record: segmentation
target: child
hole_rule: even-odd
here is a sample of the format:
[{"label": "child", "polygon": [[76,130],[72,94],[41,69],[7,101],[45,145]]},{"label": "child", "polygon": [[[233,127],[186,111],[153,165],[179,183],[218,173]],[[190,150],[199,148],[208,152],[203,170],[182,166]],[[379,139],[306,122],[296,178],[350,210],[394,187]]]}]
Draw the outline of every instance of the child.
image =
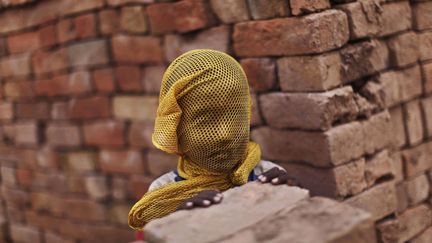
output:
[{"label": "child", "polygon": [[163,175],[151,184],[149,190],[132,208],[129,214],[129,224],[132,228],[140,230],[148,222],[153,219],[162,217],[179,209],[187,209],[195,207],[204,207],[218,203],[223,199],[220,192],[256,179],[264,183],[269,182],[276,184],[293,183],[282,168],[268,161],[260,160],[261,155],[259,145],[250,140],[250,122],[252,105],[247,78],[239,63],[227,54],[212,50],[194,50],[181,55],[170,64],[163,76],[157,113],[152,141],[156,147],[166,152],[179,155],[177,170]]}]

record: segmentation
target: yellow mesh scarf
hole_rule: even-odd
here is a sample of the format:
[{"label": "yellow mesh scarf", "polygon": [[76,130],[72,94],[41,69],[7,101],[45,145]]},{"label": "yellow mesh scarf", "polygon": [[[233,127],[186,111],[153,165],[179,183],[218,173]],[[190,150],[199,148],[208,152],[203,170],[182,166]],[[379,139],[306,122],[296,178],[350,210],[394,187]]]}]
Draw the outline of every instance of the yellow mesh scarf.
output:
[{"label": "yellow mesh scarf", "polygon": [[139,230],[150,220],[162,217],[175,211],[182,202],[204,190],[226,190],[236,185],[246,184],[249,175],[260,160],[261,155],[259,145],[249,140],[251,112],[251,101],[247,79],[239,63],[227,54],[212,50],[193,50],[182,55],[172,62],[164,74],[160,93],[159,104],[152,141],[157,148],[180,156],[177,169],[180,176],[187,180],[170,183],[147,193],[133,206],[129,213],[129,225],[133,228]]}]

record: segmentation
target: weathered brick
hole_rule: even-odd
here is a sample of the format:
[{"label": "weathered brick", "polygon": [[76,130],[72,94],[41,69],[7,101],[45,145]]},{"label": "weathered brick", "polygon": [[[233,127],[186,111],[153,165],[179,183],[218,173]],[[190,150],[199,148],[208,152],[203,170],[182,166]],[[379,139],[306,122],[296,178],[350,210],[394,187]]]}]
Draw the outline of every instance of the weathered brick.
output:
[{"label": "weathered brick", "polygon": [[275,64],[274,60],[267,58],[260,58],[262,59],[254,58],[250,58],[246,59],[242,59],[240,63],[242,67],[245,72],[251,88],[255,91],[265,91],[275,89],[277,84],[276,81],[276,73]]},{"label": "weathered brick", "polygon": [[5,58],[0,59],[0,77],[17,76],[25,76],[29,74],[30,74],[30,56],[27,54],[18,54],[20,55],[15,55],[9,56]]},{"label": "weathered brick", "polygon": [[36,145],[39,141],[39,131],[38,126],[36,123],[32,122],[26,122],[24,123],[16,123],[15,126],[15,143],[19,144]]},{"label": "weathered brick", "polygon": [[100,121],[92,123],[86,124],[84,126],[84,140],[86,144],[98,146],[121,146],[125,144],[124,131],[125,127],[124,122],[107,120],[108,121]]},{"label": "weathered brick", "polygon": [[420,33],[418,34],[419,44],[420,60],[424,61],[428,60],[432,60],[432,31],[428,31],[430,32],[426,32]]},{"label": "weathered brick", "polygon": [[142,76],[140,68],[137,66],[117,66],[115,70],[115,76],[120,90],[125,91],[143,91],[143,89],[141,81],[141,76]]},{"label": "weathered brick", "polygon": [[245,0],[210,0],[211,6],[213,10],[220,20],[225,24],[240,22],[245,21],[249,19],[248,8]]},{"label": "weathered brick", "polygon": [[17,169],[16,173],[17,179],[19,185],[25,188],[30,188],[33,183],[33,177],[32,170],[26,169]]},{"label": "weathered brick", "polygon": [[290,0],[290,5],[291,13],[294,15],[299,15],[304,14],[321,11],[322,10],[330,8],[330,4],[329,0],[318,0],[314,1],[302,0]]},{"label": "weathered brick", "polygon": [[365,140],[364,145],[364,150],[366,154],[373,154],[378,151],[390,145],[390,141],[392,138],[392,130],[390,130],[390,115],[387,110],[385,111],[374,115],[367,120],[362,122],[363,128],[363,139]]},{"label": "weathered brick", "polygon": [[263,115],[268,124],[272,127],[279,128],[298,128],[308,130],[328,130],[335,121],[351,120],[355,117],[358,110],[354,98],[354,94],[351,86],[330,91],[321,93],[271,93],[260,95],[260,107]]},{"label": "weathered brick", "polygon": [[65,154],[68,171],[69,170],[76,172],[90,172],[95,170],[98,162],[97,154],[93,152],[79,151],[81,152],[72,152]]},{"label": "weathered brick", "polygon": [[137,33],[143,33],[147,32],[147,25],[146,14],[144,8],[141,6],[132,6],[128,7],[123,7],[121,10],[120,21],[120,25],[121,29],[128,32]]},{"label": "weathered brick", "polygon": [[419,66],[412,67],[397,71],[392,71],[386,72],[381,74],[378,80],[383,86],[383,90],[385,94],[384,98],[386,107],[392,107],[402,102],[408,101],[418,96],[422,93],[422,83],[421,74]]},{"label": "weathered brick", "polygon": [[94,221],[98,221],[102,222],[107,220],[107,211],[105,207],[101,204],[91,201],[80,199],[71,198],[65,200],[67,211],[66,209],[66,214],[68,218],[79,220]]},{"label": "weathered brick", "polygon": [[108,181],[106,176],[102,176],[95,175],[97,176],[90,176],[86,177],[85,182],[87,192],[91,199],[96,200],[98,201],[107,199],[107,198],[110,194],[110,192],[108,186]]},{"label": "weathered brick", "polygon": [[117,6],[126,4],[131,3],[141,4],[152,3],[156,1],[154,0],[107,0],[107,3],[111,6]]},{"label": "weathered brick", "polygon": [[424,133],[422,121],[422,116],[421,111],[420,104],[419,100],[415,100],[408,103],[404,104],[404,114],[405,126],[409,145],[415,145],[420,143],[422,142]]},{"label": "weathered brick", "polygon": [[399,183],[403,181],[404,177],[403,161],[402,158],[400,150],[390,155],[390,160],[392,163],[392,173],[394,176],[395,183]]},{"label": "weathered brick", "polygon": [[350,45],[349,45],[341,50],[342,68],[342,73],[341,73],[343,81],[348,82],[362,78],[371,75],[380,71],[384,69],[388,66],[389,61],[389,57],[388,50],[385,44],[380,41],[373,40],[371,41],[365,41]]},{"label": "weathered brick", "polygon": [[424,143],[412,148],[406,149],[402,151],[402,156],[404,161],[404,165],[405,171],[407,177],[412,177],[423,173],[432,167],[430,162],[429,157],[432,153],[432,142],[427,142],[429,143]]},{"label": "weathered brick", "polygon": [[85,184],[85,177],[82,175],[70,174],[67,179],[67,183],[66,187],[69,192],[78,194],[85,195],[86,191]]},{"label": "weathered brick", "polygon": [[75,39],[76,37],[76,32],[74,24],[72,19],[71,18],[67,18],[59,21],[56,26],[58,37],[58,41],[61,43],[68,42]]},{"label": "weathered brick", "polygon": [[425,123],[425,127],[426,133],[425,133],[427,137],[432,137],[432,97],[428,97],[421,100],[421,105]]},{"label": "weathered brick", "polygon": [[430,2],[420,2],[422,3],[417,3],[412,5],[413,14],[414,28],[418,30],[421,30],[432,29],[432,3]]},{"label": "weathered brick", "polygon": [[290,176],[294,178],[306,188],[310,191],[312,195],[316,195],[337,198],[343,198],[348,196],[357,194],[364,190],[367,187],[364,176],[365,162],[363,158],[343,165],[328,169],[316,168],[304,165],[293,163],[281,164],[288,172]]},{"label": "weathered brick", "polygon": [[45,242],[46,243],[56,243],[60,242],[65,243],[72,243],[77,242],[72,238],[67,238],[59,234],[58,234],[51,232],[45,232],[44,236]]},{"label": "weathered brick", "polygon": [[151,122],[155,120],[158,101],[157,97],[149,96],[115,96],[113,102],[113,110],[115,118],[125,119],[138,120],[151,121]]},{"label": "weathered brick", "polygon": [[[49,105],[47,102],[41,101],[42,102],[24,103],[17,103],[15,107],[16,117],[19,118],[23,118],[28,119],[26,118],[33,119],[48,119],[50,115],[49,112]],[[2,113],[1,111],[2,109],[0,105],[0,107],[0,114]]]},{"label": "weathered brick", "polygon": [[396,219],[392,219],[381,222],[377,225],[377,229],[381,238],[381,241],[385,243],[396,242],[405,242],[424,230],[429,227],[432,223],[432,212],[430,208],[426,205],[422,204],[414,208],[411,208],[399,215]]},{"label": "weathered brick", "polygon": [[24,33],[11,36],[8,37],[7,42],[9,50],[10,53],[14,53],[29,52],[37,49],[41,46],[39,37],[38,32],[26,32]]},{"label": "weathered brick", "polygon": [[387,182],[375,186],[351,198],[344,201],[352,206],[362,209],[370,213],[375,221],[382,218],[395,212],[397,207],[396,194],[395,186],[393,182]]},{"label": "weathered brick", "polygon": [[122,204],[116,204],[111,207],[109,211],[109,221],[115,223],[125,225],[127,224],[127,218],[123,216],[128,214],[130,210],[130,205]]},{"label": "weathered brick", "polygon": [[38,95],[47,96],[56,96],[77,95],[87,93],[91,91],[92,87],[89,73],[84,71],[78,71],[65,75],[57,76],[51,79],[39,80],[35,81],[36,91]]},{"label": "weathered brick", "polygon": [[16,169],[11,167],[2,166],[1,168],[0,166],[0,172],[2,179],[2,183],[7,186],[9,187],[13,187],[17,186],[17,178]]},{"label": "weathered brick", "polygon": [[33,184],[33,188],[35,188],[35,190],[47,190],[51,192],[52,193],[64,194],[67,190],[66,183],[66,177],[64,174],[60,174],[56,172],[52,172],[47,173],[41,172],[35,172],[34,175]]},{"label": "weathered brick", "polygon": [[160,63],[162,60],[162,50],[159,38],[154,37],[140,36],[135,36],[117,35],[111,39],[114,57],[118,62],[139,64],[142,63]]},{"label": "weathered brick", "polygon": [[66,209],[64,199],[61,197],[48,192],[47,193],[43,192],[32,192],[31,195],[32,207],[31,207],[34,211],[39,212],[48,212],[56,216],[64,216],[65,212],[64,212]]},{"label": "weathered brick", "polygon": [[[240,56],[257,56],[280,55],[293,55],[319,53],[331,50],[339,47],[345,44],[349,37],[348,23],[346,15],[342,11],[334,10],[330,10],[321,13],[313,14],[300,18],[286,18],[249,22],[236,24],[233,36],[235,53]],[[311,31],[304,31],[306,29]]]},{"label": "weathered brick", "polygon": [[101,118],[108,118],[111,114],[110,107],[108,98],[104,96],[96,96],[92,97],[75,99],[70,100],[68,107],[69,113],[69,117],[73,119],[78,119]]},{"label": "weathered brick", "polygon": [[4,38],[0,38],[0,57],[1,57],[7,54],[8,50],[7,52],[7,46],[6,39]]},{"label": "weathered brick", "polygon": [[44,146],[37,151],[37,155],[36,160],[38,167],[43,168],[58,168],[59,166],[59,156],[57,152],[52,148],[49,146]]},{"label": "weathered brick", "polygon": [[123,189],[127,188],[127,180],[122,177],[115,177],[115,175],[112,179],[112,186],[111,195],[114,200],[119,201],[124,201],[127,197],[128,191]]},{"label": "weathered brick", "polygon": [[42,239],[42,235],[40,231],[36,228],[32,226],[26,225],[11,224],[10,227],[10,233],[11,239],[15,242],[30,242],[39,243],[43,242]]},{"label": "weathered brick", "polygon": [[133,175],[129,181],[127,188],[129,188],[129,193],[134,199],[138,200],[147,192],[150,185],[152,181],[152,178],[146,176],[138,175]]},{"label": "weathered brick", "polygon": [[109,173],[137,174],[145,173],[144,164],[144,159],[142,155],[139,151],[135,150],[103,150],[100,154],[100,165],[102,170]]},{"label": "weathered brick", "polygon": [[148,167],[149,171],[152,175],[159,176],[163,174],[176,169],[177,167],[178,156],[155,150],[150,150],[147,155]]},{"label": "weathered brick", "polygon": [[178,35],[166,35],[164,41],[165,55],[167,60],[171,61],[180,55],[190,50],[197,49],[211,49],[221,51],[226,53],[230,53],[230,28],[227,26],[220,26],[198,32],[194,34],[192,33],[185,37]]},{"label": "weathered brick", "polygon": [[130,127],[128,136],[129,144],[133,146],[147,148],[152,147],[151,135],[153,131],[153,124],[148,122],[133,122]]},{"label": "weathered brick", "polygon": [[392,175],[393,170],[392,165],[394,163],[391,158],[390,158],[387,150],[383,150],[385,151],[379,152],[376,154],[371,158],[366,161],[365,172],[365,179],[368,186],[370,186],[374,185],[377,181],[378,180],[387,176]]},{"label": "weathered brick", "polygon": [[358,39],[367,37],[374,36],[380,32],[382,19],[382,9],[380,5],[377,1],[371,0],[365,0],[341,5],[337,6],[346,13],[348,17],[350,30],[350,39]]},{"label": "weathered brick", "polygon": [[13,118],[13,104],[11,103],[6,102],[2,102],[0,105],[0,119],[3,120],[9,120]]},{"label": "weathered brick", "polygon": [[55,51],[50,51],[38,52],[34,54],[32,58],[32,62],[33,68],[36,74],[39,75],[44,73],[57,71],[60,70],[66,69],[69,65],[66,51],[63,49],[59,49]]},{"label": "weathered brick", "polygon": [[403,113],[402,108],[399,106],[393,108],[389,110],[390,114],[390,126],[392,131],[393,137],[392,135],[391,143],[392,147],[397,148],[403,147],[406,143],[406,137],[404,123]]},{"label": "weathered brick", "polygon": [[100,27],[99,27],[102,34],[112,34],[118,32],[120,28],[120,17],[118,11],[114,9],[107,9],[100,11],[98,16],[99,18],[99,23]]},{"label": "weathered brick", "polygon": [[158,34],[176,31],[181,33],[201,29],[212,25],[213,21],[206,2],[202,0],[184,0],[173,3],[165,3],[153,4],[148,7],[147,11],[149,18],[152,32]]},{"label": "weathered brick", "polygon": [[420,55],[418,45],[419,47],[418,36],[413,32],[409,32],[396,36],[389,39],[388,44],[390,52],[390,58],[392,66],[400,67],[409,65],[414,63],[418,60]]},{"label": "weathered brick", "polygon": [[383,9],[382,16],[381,30],[380,35],[385,36],[406,30],[410,29],[412,25],[412,17],[410,5],[408,1],[404,1],[400,2],[392,2],[381,5]]},{"label": "weathered brick", "polygon": [[149,66],[144,68],[144,76],[142,82],[143,80],[143,85],[146,92],[146,93],[153,94],[159,94],[162,81],[162,78],[166,68],[165,66]]},{"label": "weathered brick", "polygon": [[424,93],[430,94],[431,92],[432,94],[432,63],[428,63],[430,64],[426,64],[422,65],[422,71],[424,82]]},{"label": "weathered brick", "polygon": [[414,178],[406,180],[404,183],[404,185],[407,195],[407,197],[409,205],[415,205],[427,199],[429,195],[429,192],[430,188],[428,179],[426,175],[422,174]]},{"label": "weathered brick", "polygon": [[396,185],[397,201],[398,206],[397,207],[397,212],[400,213],[404,211],[408,208],[409,203],[408,202],[408,198],[405,185],[403,184],[405,183],[400,183]]},{"label": "weathered brick", "polygon": [[79,129],[77,126],[65,124],[49,124],[46,130],[46,133],[47,143],[54,146],[79,146],[81,143],[81,138],[80,134]]},{"label": "weathered brick", "polygon": [[47,25],[39,30],[39,40],[41,47],[47,47],[55,45],[58,42],[57,37],[56,29],[54,25]]},{"label": "weathered brick", "polygon": [[413,239],[410,240],[410,243],[428,243],[432,237],[432,227],[429,227],[429,228],[413,238]]},{"label": "weathered brick", "polygon": [[67,53],[69,62],[73,67],[80,66],[90,66],[102,64],[106,64],[109,62],[108,58],[108,54],[107,43],[105,40],[95,40],[93,41],[77,44],[72,45],[67,48]]},{"label": "weathered brick", "polygon": [[52,119],[57,120],[65,120],[69,118],[69,113],[70,113],[68,109],[69,109],[68,104],[67,102],[60,101],[58,102],[54,102],[52,105],[51,115]]},{"label": "weathered brick", "polygon": [[335,87],[341,84],[342,82],[340,74],[341,72],[341,60],[338,53],[330,53],[322,55],[314,56],[286,57],[277,60],[278,68],[278,75],[281,88],[284,91],[324,91]]},{"label": "weathered brick", "polygon": [[251,125],[252,127],[261,125],[263,122],[263,118],[262,120],[260,109],[258,103],[258,98],[257,94],[251,93],[252,107],[252,115],[250,123],[250,127]]},{"label": "weathered brick", "polygon": [[287,1],[283,0],[275,0],[271,1],[261,0],[247,0],[250,12],[251,17],[256,20],[287,16],[289,12]]},{"label": "weathered brick", "polygon": [[1,188],[1,192],[3,196],[3,200],[8,204],[19,209],[24,208],[28,205],[30,201],[29,194],[28,192],[20,189],[13,189],[8,187],[2,186]]},{"label": "weathered brick", "polygon": [[86,15],[81,15],[73,19],[76,35],[78,39],[83,39],[92,37],[96,36],[96,18],[94,14],[84,14]]},{"label": "weathered brick", "polygon": [[96,90],[100,92],[109,93],[114,91],[116,87],[115,88],[114,75],[113,70],[110,68],[106,68],[102,69],[98,69],[93,71],[92,76],[93,82]]}]

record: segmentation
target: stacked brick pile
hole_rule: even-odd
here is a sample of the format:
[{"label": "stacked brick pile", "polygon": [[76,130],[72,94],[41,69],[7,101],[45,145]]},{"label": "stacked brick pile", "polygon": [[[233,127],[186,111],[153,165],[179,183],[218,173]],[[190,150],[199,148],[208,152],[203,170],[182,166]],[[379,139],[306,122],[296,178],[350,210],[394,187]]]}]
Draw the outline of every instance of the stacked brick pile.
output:
[{"label": "stacked brick pile", "polygon": [[379,238],[384,242],[430,242],[432,238],[431,184],[432,166],[432,1],[393,1],[363,0],[355,2],[319,0],[314,1],[294,0],[190,0],[172,1],[136,0],[51,0],[23,1],[0,1],[0,58],[1,100],[0,105],[1,239],[22,242],[123,242],[133,239],[133,232],[125,225],[129,206],[145,192],[151,180],[175,166],[175,159],[158,151],[151,145],[150,136],[157,106],[160,81],[164,69],[176,56],[190,49],[209,48],[224,51],[236,57],[245,69],[252,87],[255,106],[252,127],[252,138],[261,144],[264,158],[280,163],[307,188],[314,194],[340,199],[371,212],[375,221]]}]

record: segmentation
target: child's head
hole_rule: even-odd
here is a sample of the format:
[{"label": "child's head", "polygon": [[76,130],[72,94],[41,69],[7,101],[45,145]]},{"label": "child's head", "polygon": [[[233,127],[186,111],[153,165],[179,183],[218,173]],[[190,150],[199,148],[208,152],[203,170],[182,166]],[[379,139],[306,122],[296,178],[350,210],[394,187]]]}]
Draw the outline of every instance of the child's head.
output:
[{"label": "child's head", "polygon": [[207,171],[216,173],[232,171],[234,167],[244,159],[246,148],[249,141],[249,130],[251,111],[251,103],[247,79],[239,63],[227,54],[212,50],[195,50],[186,53],[174,60],[166,71],[163,77],[160,95],[158,113],[155,124],[155,131],[153,135],[153,143],[159,148],[165,151],[178,154],[186,157]]}]

